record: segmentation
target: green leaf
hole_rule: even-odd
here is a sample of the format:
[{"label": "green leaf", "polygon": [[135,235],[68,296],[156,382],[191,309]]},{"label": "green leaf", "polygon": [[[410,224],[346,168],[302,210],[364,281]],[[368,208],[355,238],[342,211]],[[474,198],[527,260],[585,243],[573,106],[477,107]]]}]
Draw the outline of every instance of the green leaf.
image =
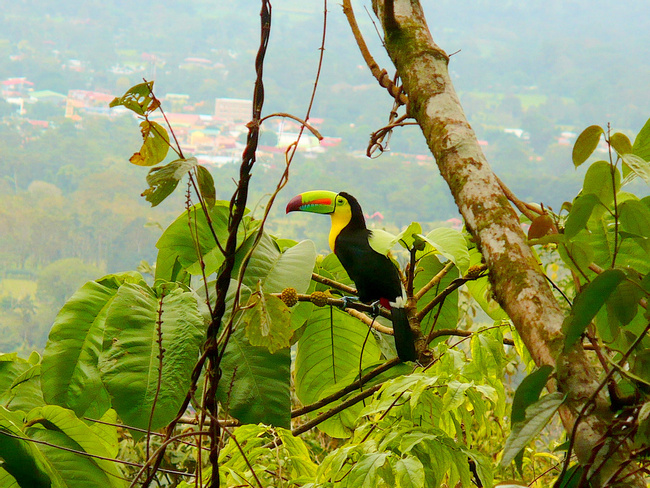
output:
[{"label": "green leaf", "polygon": [[293,436],[291,431],[281,428],[277,428],[276,432],[282,443],[283,448],[288,451],[288,459],[292,468],[292,479],[300,476],[304,476],[312,479],[316,476],[318,465],[312,461],[310,453],[306,443],[299,437]]},{"label": "green leaf", "polygon": [[206,204],[208,208],[212,208],[216,201],[216,191],[213,178],[208,169],[201,165],[197,165],[197,180],[199,191],[203,200]]},{"label": "green leaf", "polygon": [[372,229],[370,234],[369,241],[370,246],[377,252],[386,256],[390,250],[399,240],[397,236],[386,231],[382,229]]},{"label": "green leaf", "polygon": [[650,161],[650,119],[648,119],[641,130],[640,130],[635,139],[633,146],[633,153],[637,156],[644,161]]},{"label": "green leaf", "polygon": [[65,486],[60,477],[53,472],[46,460],[34,443],[22,439],[28,438],[23,431],[23,420],[21,416],[0,406],[0,451],[3,462],[2,466],[18,483],[20,487],[40,488],[61,487]]},{"label": "green leaf", "polygon": [[[106,449],[104,441],[87,425],[75,416],[72,411],[53,405],[48,405],[32,410],[27,417],[27,425],[42,424],[46,429],[29,428],[27,432],[35,438],[46,439],[55,444],[80,450],[98,457],[86,457],[52,448],[45,449],[46,455],[66,480],[70,482],[69,486],[107,487],[118,488],[126,486],[117,464],[109,460],[111,453]],[[70,476],[66,474],[72,471],[82,472],[83,475]],[[79,478],[87,477],[83,484]]]},{"label": "green leaf", "polygon": [[563,245],[558,249],[561,257],[569,267],[578,273],[584,272],[594,260],[595,253],[591,245],[592,240],[583,240],[571,241]]},{"label": "green leaf", "polygon": [[[210,229],[201,205],[196,205],[181,214],[164,232],[156,244],[159,252],[156,268],[156,279],[171,280],[176,259],[180,266],[192,275],[202,275],[202,270],[199,254],[203,257],[206,277],[210,275],[219,269],[224,260],[223,256],[215,238],[224,246],[228,235],[229,202],[218,201],[213,208],[209,210],[210,221],[214,232]],[[244,225],[238,229],[238,245],[242,244],[248,234],[246,227],[250,219],[245,219]],[[194,241],[195,237],[198,241],[198,246]]]},{"label": "green leaf", "polygon": [[[614,200],[614,192],[618,192],[621,186],[619,169],[612,167],[607,161],[597,161],[589,166],[585,175],[582,191],[583,195],[590,194],[596,194],[604,206],[609,206]],[[612,179],[612,170],[614,173],[614,179]]]},{"label": "green leaf", "polygon": [[348,485],[353,487],[368,488],[375,488],[378,484],[379,479],[378,475],[378,471],[387,461],[390,452],[374,452],[376,453],[365,454],[361,456],[355,465],[351,470],[348,476]]},{"label": "green leaf", "polygon": [[36,364],[13,380],[10,389],[10,399],[5,403],[6,407],[15,410],[19,410],[27,412],[33,408],[41,406],[45,404],[41,388],[41,364]]},{"label": "green leaf", "polygon": [[0,466],[0,485],[4,488],[20,488],[16,479],[4,469]]},{"label": "green leaf", "polygon": [[465,391],[473,385],[470,383],[464,383],[454,380],[453,380],[448,383],[446,392],[443,396],[443,407],[442,411],[445,412],[454,410],[461,406],[465,401]]},{"label": "green leaf", "polygon": [[598,145],[601,136],[604,132],[600,126],[594,125],[586,128],[578,137],[573,147],[572,158],[574,165],[576,168],[586,161],[594,151]]},{"label": "green leaf", "polygon": [[511,425],[525,420],[525,413],[527,408],[539,400],[540,395],[547,382],[550,375],[553,370],[553,366],[545,365],[525,377],[517,388],[512,402]]},{"label": "green leaf", "polygon": [[17,353],[0,354],[0,405],[8,406],[7,404],[15,394],[12,390],[15,384],[15,380],[33,367],[33,365],[25,359],[18,357]]},{"label": "green leaf", "polygon": [[400,243],[401,244],[408,249],[411,249],[415,244],[417,240],[417,236],[422,233],[422,228],[420,224],[416,222],[411,222],[403,231],[398,234],[397,238]]},{"label": "green leaf", "polygon": [[221,363],[222,377],[218,386],[217,397],[229,415],[244,423],[261,423],[286,428],[290,428],[290,419],[291,399],[290,394],[291,372],[290,348],[284,348],[271,355],[267,347],[252,346],[245,337],[242,330],[236,329],[229,341]]},{"label": "green leaf", "polygon": [[[373,335],[369,335],[367,326],[338,309],[321,308],[313,312],[298,343],[295,367],[295,376],[296,394],[301,402],[306,405],[317,401],[328,388],[344,378],[349,374],[376,362],[381,356],[381,352]],[[363,356],[361,361],[362,348]]]},{"label": "green leaf", "polygon": [[[492,320],[507,320],[508,316],[498,303],[494,298],[494,294],[490,283],[487,276],[476,280],[467,281],[466,285],[472,296],[476,301],[484,312],[488,314]],[[482,263],[482,257],[480,252],[475,248],[469,251],[470,257],[470,266],[478,265]]]},{"label": "green leaf", "polygon": [[466,240],[462,233],[454,229],[443,227],[432,230],[423,239],[434,247],[436,251],[457,265],[461,273],[465,273],[470,265],[469,253]]},{"label": "green leaf", "polygon": [[625,278],[625,273],[619,269],[609,269],[595,277],[592,282],[586,285],[579,295],[575,298],[570,315],[566,318],[563,324],[563,328],[565,333],[565,351],[569,349],[580,337],[586,328],[615,289]]},{"label": "green leaf", "polygon": [[508,466],[521,450],[533,440],[548,423],[564,401],[564,394],[557,392],[545,396],[527,408],[524,420],[514,424],[510,434],[505,444],[500,465],[504,467]]},{"label": "green leaf", "polygon": [[571,239],[586,227],[594,208],[601,202],[598,196],[592,193],[581,195],[575,200],[566,222],[564,233],[566,239]]},{"label": "green leaf", "polygon": [[179,159],[171,162],[164,166],[160,166],[152,168],[147,175],[146,180],[150,187],[143,192],[141,196],[145,196],[146,200],[152,204],[152,208],[156,206],[169,196],[177,186],[180,180],[193,168],[197,165],[196,159],[193,157],[185,159]]},{"label": "green leaf", "polygon": [[[152,410],[155,410],[150,427],[154,430],[166,425],[175,415],[186,395],[190,380],[190,374],[198,357],[204,330],[204,322],[199,312],[195,296],[173,283],[164,283],[155,291],[143,284],[126,283],[120,287],[107,312],[102,353],[99,364],[102,379],[113,400],[113,407],[126,425],[147,429]],[[161,372],[159,366],[160,345],[164,351]],[[162,344],[157,343],[159,322]]]},{"label": "green leaf", "polygon": [[155,82],[151,81],[138,84],[132,87],[121,97],[115,97],[110,103],[108,107],[123,106],[139,115],[145,115],[145,113],[153,111],[159,107],[159,103],[154,99],[152,90]]},{"label": "green leaf", "polygon": [[581,476],[582,478],[583,467],[578,464],[575,464],[568,469],[564,475],[562,479],[556,480],[553,486],[559,488],[578,488],[580,484]]},{"label": "green leaf", "polygon": [[126,282],[144,283],[141,277],[133,272],[115,275],[109,275],[99,280],[86,283],[71,297],[58,314],[52,327],[43,357],[41,382],[44,397],[47,403],[58,405],[71,409],[80,417],[87,415],[98,419],[110,406],[110,400],[101,380],[98,368],[98,362],[101,351],[106,317],[107,312],[120,286]]},{"label": "green leaf", "polygon": [[145,120],[140,123],[141,133],[143,140],[143,144],[139,152],[134,153],[129,160],[132,164],[140,166],[152,166],[158,164],[164,160],[168,152],[170,146],[169,141],[169,136],[165,128],[156,122]]},{"label": "green leaf", "polygon": [[[414,288],[417,292],[425,285],[445,267],[434,254],[430,254],[419,260],[418,265],[418,271],[415,276],[414,281]],[[458,291],[453,291],[445,300],[442,304],[442,309],[439,314],[436,326],[439,329],[452,329],[456,327],[458,320]],[[459,276],[458,269],[454,265],[440,281],[439,283],[424,294],[417,304],[418,310],[421,310],[455,279]],[[422,321],[421,326],[424,334],[428,334],[432,327],[434,318],[438,312],[440,305],[432,310]]]},{"label": "green leaf", "polygon": [[246,305],[246,309],[242,319],[246,325],[246,335],[251,345],[267,347],[272,354],[281,349],[291,345],[290,341],[293,334],[291,326],[291,311],[281,299],[276,296],[263,293],[259,290],[253,294]]},{"label": "green leaf", "polygon": [[619,207],[619,217],[620,223],[623,229],[631,234],[647,238],[650,238],[650,209],[640,201],[631,199],[621,203]]},{"label": "green leaf", "polygon": [[626,154],[622,156],[623,161],[632,172],[636,175],[640,177],[648,184],[650,184],[650,162],[642,158],[635,154]]},{"label": "green leaf", "polygon": [[411,456],[407,456],[396,461],[394,467],[397,477],[399,488],[419,488],[425,486],[425,480],[424,467],[421,461],[417,457]]},{"label": "green leaf", "polygon": [[305,293],[309,287],[316,257],[316,251],[314,243],[309,240],[302,241],[294,246],[287,249],[284,253],[280,252],[270,236],[265,233],[255,249],[247,267],[243,282],[252,289],[256,289],[259,281],[265,293],[279,293],[288,286],[296,289],[298,293]]},{"label": "green leaf", "polygon": [[632,144],[629,139],[626,135],[619,132],[613,133],[610,138],[610,145],[614,148],[618,155],[622,157],[622,155],[632,153],[633,151]]}]

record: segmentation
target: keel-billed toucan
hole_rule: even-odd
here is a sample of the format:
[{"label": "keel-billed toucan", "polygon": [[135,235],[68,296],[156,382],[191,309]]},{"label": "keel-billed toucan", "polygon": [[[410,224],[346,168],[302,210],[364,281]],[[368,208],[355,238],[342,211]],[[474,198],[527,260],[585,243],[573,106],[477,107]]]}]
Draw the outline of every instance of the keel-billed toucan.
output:
[{"label": "keel-billed toucan", "polygon": [[403,361],[413,361],[417,359],[413,334],[410,328],[405,308],[405,295],[397,268],[389,257],[373,249],[373,231],[367,229],[362,210],[357,200],[346,192],[318,191],[305,192],[294,197],[287,205],[286,212],[297,211],[305,211],[330,215],[332,224],[329,236],[329,245],[355,284],[361,301],[366,303],[379,302],[391,311],[396,348],[399,358]]}]

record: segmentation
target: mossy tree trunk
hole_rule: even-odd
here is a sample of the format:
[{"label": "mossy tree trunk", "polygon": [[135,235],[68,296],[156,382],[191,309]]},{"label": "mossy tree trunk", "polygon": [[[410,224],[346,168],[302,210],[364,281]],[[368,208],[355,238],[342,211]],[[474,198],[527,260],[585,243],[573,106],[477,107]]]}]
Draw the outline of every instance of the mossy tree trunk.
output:
[{"label": "mossy tree trunk", "polygon": [[[609,401],[603,393],[595,394],[598,384],[597,373],[582,348],[578,346],[564,355],[562,324],[565,317],[528,245],[517,216],[503,192],[480,147],[477,138],[466,118],[448,73],[449,57],[433,40],[418,0],[374,0],[373,7],[383,26],[386,49],[397,69],[409,101],[408,112],[419,124],[442,175],[448,184],[468,228],[478,244],[490,271],[490,278],[497,300],[508,314],[538,366],[549,365],[557,368],[555,387],[568,396],[560,415],[566,430],[571,434],[580,409],[594,395],[596,408],[588,415],[582,417],[576,430],[575,449],[581,464],[585,465],[605,437],[610,418]],[[611,459],[597,476],[597,486],[608,486],[607,481],[629,456],[624,447],[620,447],[613,453],[606,443],[598,457]],[[646,487],[639,476],[635,480],[628,479],[626,486]]]}]

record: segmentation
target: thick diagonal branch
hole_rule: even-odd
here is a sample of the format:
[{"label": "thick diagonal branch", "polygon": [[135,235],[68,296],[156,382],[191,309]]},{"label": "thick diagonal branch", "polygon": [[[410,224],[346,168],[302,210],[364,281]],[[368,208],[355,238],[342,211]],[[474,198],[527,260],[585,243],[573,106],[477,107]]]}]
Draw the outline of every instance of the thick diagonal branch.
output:
[{"label": "thick diagonal branch", "polygon": [[[443,177],[448,184],[467,226],[480,248],[490,272],[490,278],[498,301],[508,314],[537,364],[557,366],[557,388],[567,394],[566,407],[560,411],[565,427],[571,433],[579,410],[598,388],[597,376],[580,345],[567,354],[562,353],[563,341],[562,324],[564,317],[527,243],[516,216],[488,163],[466,118],[448,73],[449,57],[433,40],[418,0],[375,0],[373,6],[384,30],[386,48],[397,69],[409,99],[409,113],[419,123]],[[576,453],[584,465],[607,431],[609,416],[605,395],[594,396],[595,407],[590,415],[584,417],[576,431]],[[610,458],[609,468],[601,472],[601,487],[627,458],[623,448],[612,454],[606,445],[601,452]],[[630,486],[646,486],[639,480]]]}]

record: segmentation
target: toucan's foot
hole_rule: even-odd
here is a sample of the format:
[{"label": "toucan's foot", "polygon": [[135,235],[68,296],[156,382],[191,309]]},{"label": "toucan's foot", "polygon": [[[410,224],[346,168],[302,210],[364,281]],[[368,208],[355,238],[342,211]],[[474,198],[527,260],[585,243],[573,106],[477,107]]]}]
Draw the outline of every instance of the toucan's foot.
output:
[{"label": "toucan's foot", "polygon": [[377,300],[370,305],[372,308],[371,312],[371,316],[374,318],[379,316],[381,312],[380,304],[380,300]]},{"label": "toucan's foot", "polygon": [[357,302],[359,301],[358,297],[350,296],[342,296],[341,299],[343,303],[342,308],[343,309],[348,308],[349,304],[353,302]]}]

